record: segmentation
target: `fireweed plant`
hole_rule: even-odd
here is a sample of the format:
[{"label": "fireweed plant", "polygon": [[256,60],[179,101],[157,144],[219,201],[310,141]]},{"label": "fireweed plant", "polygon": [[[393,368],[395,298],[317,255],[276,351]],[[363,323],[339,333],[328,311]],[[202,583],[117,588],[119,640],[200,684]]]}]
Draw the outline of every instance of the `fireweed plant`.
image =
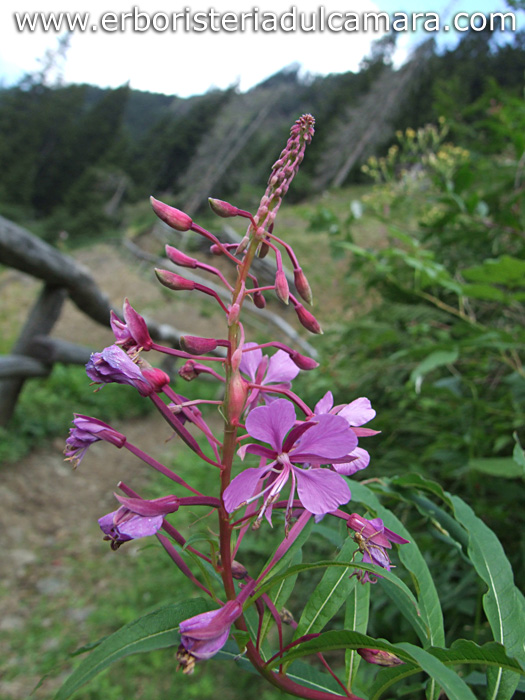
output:
[{"label": "fireweed plant", "polygon": [[[397,681],[425,672],[415,692],[437,699],[442,687],[449,698],[474,698],[471,689],[449,665],[474,663],[488,666],[488,685],[499,699],[516,686],[523,661],[523,644],[514,639],[508,616],[522,616],[521,600],[508,574],[503,554],[483,530],[493,550],[486,558],[468,538],[466,520],[481,528],[468,507],[431,485],[425,487],[456,511],[465,528],[458,538],[466,553],[474,549],[485,567],[483,580],[496,579],[489,587],[488,616],[491,625],[496,614],[497,643],[488,649],[466,640],[451,650],[445,650],[442,613],[426,562],[403,524],[381,504],[368,485],[349,480],[358,471],[369,467],[370,457],[360,441],[378,432],[366,426],[376,415],[367,397],[349,397],[347,403],[337,405],[329,391],[311,408],[291,388],[297,374],[314,370],[319,363],[277,340],[258,344],[247,340],[241,318],[244,303],[265,307],[265,294],[273,291],[284,304],[291,303],[302,325],[312,333],[322,333],[318,321],[298,297],[309,305],[313,302],[309,284],[290,245],[273,233],[276,215],[314,133],[314,118],[305,114],[293,125],[288,143],[275,163],[256,215],[211,198],[211,208],[220,217],[244,217],[249,226],[240,244],[224,244],[182,212],[152,198],[153,212],[173,229],[205,236],[214,254],[230,260],[237,274],[231,285],[219,270],[167,245],[166,256],[178,267],[203,270],[216,276],[232,295],[228,305],[211,289],[164,268],[155,270],[158,279],[167,289],[201,292],[222,309],[226,321],[221,338],[183,336],[178,350],[154,343],[142,316],[125,300],[122,319],[112,314],[115,345],[93,354],[85,370],[94,384],[127,383],[153,402],[170,428],[194,455],[196,469],[205,469],[220,482],[219,496],[201,493],[179,475],[128,441],[126,436],[98,419],[76,414],[66,445],[65,457],[77,467],[93,442],[104,441],[128,450],[171,482],[171,493],[149,501],[120,481],[116,509],[98,520],[104,537],[114,551],[130,540],[155,536],[181,574],[189,578],[203,597],[168,606],[143,617],[102,641],[61,688],[56,698],[64,699],[113,661],[131,653],[176,645],[177,667],[185,674],[192,674],[196,665],[212,657],[234,659],[242,667],[252,667],[275,687],[293,696],[313,699],[378,697]],[[412,626],[422,646],[367,637],[368,601],[377,586],[384,588],[395,607]],[[223,385],[223,400],[188,400],[172,388],[169,375],[148,362],[154,352],[182,359],[179,375],[187,382],[207,374]],[[302,564],[301,555],[314,528],[328,530],[329,521],[337,521],[346,534],[332,560]],[[177,527],[177,512],[185,507],[198,508],[219,521],[207,539],[207,551],[186,540]],[[286,606],[299,573],[324,569],[323,576],[296,621]],[[243,544],[273,526],[274,548],[257,572],[243,566]],[[277,268],[274,283],[262,287],[250,270],[254,257],[274,254]],[[416,594],[391,570],[392,545],[400,546],[399,556],[412,578]],[[202,413],[212,404],[220,412],[225,426],[219,438],[209,426]],[[383,668],[378,674],[364,673],[368,687],[356,676],[360,659]],[[297,296],[290,292],[282,261],[283,250],[291,262]],[[323,631],[345,605],[345,629]],[[503,571],[510,597],[503,599],[498,582]],[[351,498],[366,507],[365,516],[351,511]],[[341,654],[325,658],[332,650],[344,650],[344,670]],[[438,522],[443,511],[435,505],[432,517]],[[314,655],[310,665],[299,659]]]}]

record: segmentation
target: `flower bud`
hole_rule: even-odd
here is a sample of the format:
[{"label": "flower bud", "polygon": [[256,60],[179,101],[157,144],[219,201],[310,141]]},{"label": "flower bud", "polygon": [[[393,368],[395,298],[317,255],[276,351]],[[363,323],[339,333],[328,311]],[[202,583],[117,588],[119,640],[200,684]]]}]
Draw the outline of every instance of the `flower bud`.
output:
[{"label": "flower bud", "polygon": [[253,293],[253,301],[255,305],[257,308],[261,309],[265,308],[266,304],[266,301],[264,295],[259,291]]},{"label": "flower bud", "polygon": [[275,289],[277,297],[285,304],[288,304],[289,296],[289,288],[285,273],[281,270],[277,270],[275,282]]},{"label": "flower bud", "polygon": [[319,363],[312,358],[303,355],[295,351],[289,354],[291,359],[301,370],[312,370],[318,367]]},{"label": "flower bud", "polygon": [[387,651],[363,648],[357,650],[357,652],[366,662],[382,666],[389,667],[400,665],[406,663],[395,655]]},{"label": "flower bud", "polygon": [[240,210],[236,207],[225,201],[218,199],[208,198],[208,200],[210,207],[215,214],[223,218],[227,218],[234,217],[238,215]]},{"label": "flower bud", "polygon": [[246,578],[248,572],[244,566],[240,562],[233,560],[231,565],[232,577],[237,580],[241,580]]},{"label": "flower bud", "polygon": [[230,326],[237,322],[240,316],[240,305],[236,302],[231,305],[228,315],[228,326]]},{"label": "flower bud", "polygon": [[193,223],[192,219],[187,214],[152,197],[149,198],[153,209],[156,215],[169,226],[174,229],[180,231],[189,231]]},{"label": "flower bud", "polygon": [[195,283],[179,275],[166,270],[163,270],[156,268],[155,273],[161,284],[168,288],[176,291],[183,290],[191,291],[195,289]]},{"label": "flower bud", "polygon": [[302,304],[299,303],[294,307],[300,322],[306,329],[313,333],[318,334],[324,334],[317,320]]},{"label": "flower bud", "polygon": [[294,283],[298,293],[307,303],[312,304],[313,300],[312,292],[308,281],[301,268],[296,268],[294,271]]},{"label": "flower bud", "polygon": [[207,338],[192,336],[181,336],[180,341],[180,348],[184,351],[194,355],[201,355],[209,353],[217,348],[217,341],[212,338]]},{"label": "flower bud", "polygon": [[212,244],[210,247],[210,253],[216,256],[220,256],[223,255],[223,251],[220,246],[216,244]]},{"label": "flower bud", "polygon": [[172,246],[166,245],[165,249],[167,257],[175,264],[182,267],[192,268],[196,268],[198,264],[197,260],[188,256],[182,252]]},{"label": "flower bud", "polygon": [[258,256],[259,259],[262,259],[266,257],[270,249],[267,243],[263,241],[259,247]]}]

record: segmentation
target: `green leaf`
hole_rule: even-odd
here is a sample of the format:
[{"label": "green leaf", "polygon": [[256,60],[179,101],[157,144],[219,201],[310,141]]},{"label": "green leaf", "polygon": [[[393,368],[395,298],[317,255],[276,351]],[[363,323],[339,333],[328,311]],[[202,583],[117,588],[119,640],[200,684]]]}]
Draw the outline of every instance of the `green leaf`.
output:
[{"label": "green leaf", "polygon": [[501,284],[510,287],[518,287],[523,286],[525,275],[525,261],[511,256],[504,255],[496,259],[487,259],[481,265],[475,266],[462,270],[462,274],[466,280],[476,282]]},{"label": "green leaf", "polygon": [[473,471],[479,472],[497,477],[506,478],[514,478],[525,477],[525,468],[517,463],[513,457],[499,457],[495,458],[477,458],[469,460],[467,464],[467,469]]},{"label": "green leaf", "polygon": [[[354,570],[350,567],[328,568],[321,580],[309,598],[304,609],[293,637],[295,639],[304,635],[320,631],[329,622],[342,606],[351,590],[356,586],[357,581],[356,577],[350,577]],[[341,564],[351,563],[352,557],[356,550],[356,546],[351,538],[347,538],[335,561]]]},{"label": "green leaf", "polygon": [[[483,598],[483,607],[496,641],[504,645],[509,655],[516,658],[525,669],[525,650],[523,640],[523,631],[525,627],[525,615],[521,596],[514,584],[512,569],[497,537],[474,513],[471,508],[458,497],[454,495],[453,500],[456,517],[467,530],[469,534],[469,542],[468,551],[470,559],[478,574],[486,584],[488,589]],[[506,700],[513,696],[508,694],[517,680],[514,674],[505,673],[502,669],[488,673],[488,699],[493,700]]]},{"label": "green leaf", "polygon": [[[368,625],[370,602],[370,585],[359,585],[354,587],[347,599],[345,614],[344,628],[361,633],[366,634]],[[361,659],[355,650],[348,649],[345,653],[345,665],[346,671],[347,687],[351,687],[357,672]]]},{"label": "green leaf", "polygon": [[488,589],[483,598],[483,607],[496,641],[504,645],[509,655],[516,658],[525,669],[525,652],[523,640],[523,631],[525,627],[525,617],[519,594],[514,583],[512,568],[497,537],[461,498],[452,496],[456,518],[467,529],[469,536],[468,552],[470,559],[478,574],[486,584]]},{"label": "green leaf", "polygon": [[475,696],[471,690],[455,671],[449,668],[438,659],[426,650],[420,648],[408,643],[401,643],[395,646],[406,650],[411,656],[412,660],[418,664],[445,692],[449,700],[476,700]]},{"label": "green leaf", "polygon": [[286,674],[290,679],[299,684],[312,689],[332,693],[337,693],[340,697],[342,689],[332,677],[326,674],[309,664],[299,661],[295,661],[288,669]]},{"label": "green leaf", "polygon": [[451,364],[453,364],[458,359],[459,353],[457,347],[450,350],[439,350],[431,353],[415,367],[410,376],[410,381],[414,383],[417,392],[419,392],[424,376],[437,368]]},{"label": "green leaf", "polygon": [[126,625],[116,632],[106,637],[86,659],[75,669],[55,696],[55,700],[64,700],[70,697],[73,693],[103,670],[116,661],[131,654],[147,652],[176,645],[179,643],[178,627],[181,621],[211,609],[209,602],[203,599],[194,599],[178,605],[171,604],[140,618]]}]

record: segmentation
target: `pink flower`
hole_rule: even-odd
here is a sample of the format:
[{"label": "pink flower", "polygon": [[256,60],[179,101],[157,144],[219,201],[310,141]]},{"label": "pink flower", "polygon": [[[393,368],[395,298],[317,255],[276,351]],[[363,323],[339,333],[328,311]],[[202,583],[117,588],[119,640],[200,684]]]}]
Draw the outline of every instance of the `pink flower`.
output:
[{"label": "pink flower", "polygon": [[112,345],[98,353],[92,353],[91,357],[86,366],[86,373],[93,382],[100,384],[112,383],[127,384],[135,387],[142,396],[149,396],[160,391],[170,381],[168,375],[160,369],[154,368],[143,360],[135,362],[117,345]]},{"label": "pink flower", "polygon": [[[252,443],[240,447],[239,454],[242,458],[248,453],[261,456],[262,466],[247,469],[233,479],[223,495],[226,511],[232,512],[241,506],[264,496],[264,502],[256,522],[260,522],[264,513],[271,523],[271,507],[290,478],[291,488],[286,514],[287,521],[289,521],[296,486],[300,500],[305,509],[315,514],[324,514],[349,501],[351,497],[350,490],[344,478],[332,471],[316,468],[323,464],[347,461],[349,452],[356,448],[357,438],[349,429],[345,419],[331,415],[320,415],[307,422],[294,427],[296,420],[295,408],[291,402],[280,398],[267,406],[258,407],[252,410],[246,420],[246,429],[250,436],[270,444],[271,448]],[[296,464],[307,465],[311,468],[298,468]],[[261,481],[268,481],[265,487],[261,488]]]},{"label": "pink flower", "polygon": [[[392,542],[398,544],[405,544],[410,542],[384,526],[382,519],[378,518],[368,520],[353,512],[348,518],[347,527],[355,531],[354,539],[358,546],[358,551],[363,553],[362,563],[375,564],[389,571],[391,567],[389,558],[386,550],[392,548]],[[368,582],[375,583],[374,577],[366,571],[360,571],[357,575],[362,584]]]},{"label": "pink flower", "polygon": [[103,440],[112,444],[118,447],[122,447],[126,441],[126,437],[122,434],[113,429],[108,425],[100,420],[79,414],[74,414],[74,427],[70,429],[70,434],[66,441],[66,446],[64,452],[66,460],[71,461],[75,468],[82,460],[91,444]]},{"label": "pink flower", "polygon": [[[371,436],[379,433],[379,431],[359,427],[371,420],[375,417],[376,412],[371,406],[369,399],[361,397],[346,405],[334,406],[333,394],[329,391],[325,395],[316,405],[313,412],[316,416],[325,414],[338,415],[346,420],[350,428],[357,437]],[[360,447],[356,447],[350,455],[350,459],[347,463],[335,464],[333,466],[336,471],[347,476],[354,474],[354,473],[367,467],[370,461],[370,456],[368,452]]]},{"label": "pink flower", "polygon": [[231,626],[242,613],[242,604],[237,600],[229,601],[220,609],[202,613],[180,623],[181,644],[177,653],[177,658],[184,673],[192,673],[197,659],[208,659],[215,655],[225,644],[228,638]]},{"label": "pink flower", "polygon": [[[274,389],[290,389],[292,380],[296,377],[300,370],[287,353],[279,349],[273,356],[269,357],[263,354],[261,349],[257,347],[257,343],[244,343],[240,368],[241,372],[247,376],[253,384],[270,387]],[[248,398],[246,406],[246,413],[256,406],[261,399],[267,404],[273,401],[275,395],[262,389],[253,389]],[[250,347],[256,349],[247,351]]]},{"label": "pink flower", "polygon": [[153,535],[162,527],[164,517],[168,514],[177,511],[180,504],[179,499],[174,496],[169,496],[151,500],[145,500],[138,498],[127,498],[114,494],[121,505],[119,509],[104,516],[98,520],[100,527],[105,534],[105,539],[111,541],[111,548],[115,550],[122,544],[127,541]]}]

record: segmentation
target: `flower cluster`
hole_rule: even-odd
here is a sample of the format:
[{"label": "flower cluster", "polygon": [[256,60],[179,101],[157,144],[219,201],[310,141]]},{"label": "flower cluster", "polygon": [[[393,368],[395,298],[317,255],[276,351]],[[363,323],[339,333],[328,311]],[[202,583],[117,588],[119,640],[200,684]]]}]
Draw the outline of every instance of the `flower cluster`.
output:
[{"label": "flower cluster", "polygon": [[[308,306],[313,301],[310,286],[291,246],[273,233],[277,212],[313,136],[314,119],[306,114],[292,127],[290,139],[274,165],[261,203],[255,216],[222,200],[209,200],[213,211],[220,216],[247,218],[249,228],[240,244],[225,244],[183,212],[152,198],[153,211],[172,229],[193,233],[206,239],[212,253],[232,263],[234,274],[229,280],[224,272],[169,245],[166,249],[168,264],[215,276],[231,297],[229,303],[194,272],[190,280],[168,268],[155,270],[159,282],[171,290],[205,294],[224,314],[224,330],[214,338],[183,335],[178,348],[156,344],[140,314],[125,299],[122,318],[112,312],[111,323],[116,343],[92,355],[85,369],[94,384],[125,383],[153,402],[172,431],[220,484],[220,496],[202,494],[174,471],[129,442],[124,435],[97,419],[77,414],[64,450],[67,459],[78,465],[91,445],[100,440],[128,450],[175,485],[177,493],[148,501],[121,482],[118,509],[99,518],[101,532],[114,550],[131,540],[154,535],[177,568],[219,606],[180,622],[179,666],[189,674],[197,661],[211,658],[224,647],[233,625],[246,637],[246,652],[253,666],[286,693],[313,698],[335,697],[319,691],[314,694],[285,674],[269,671],[261,654],[261,631],[266,611],[278,628],[279,654],[284,653],[281,616],[261,586],[310,521],[332,516],[346,520],[365,562],[390,571],[389,548],[408,541],[387,529],[379,518],[369,520],[343,509],[351,499],[349,477],[369,466],[370,455],[359,442],[379,432],[364,426],[376,416],[368,398],[360,397],[337,405],[330,390],[312,407],[291,388],[298,374],[315,369],[318,361],[284,344],[280,339],[260,344],[247,340],[240,313],[247,302],[263,308],[268,292],[294,307],[299,322],[312,333],[322,332],[318,321],[290,290],[282,259],[285,254],[292,264],[295,292]],[[189,400],[173,389],[170,376],[144,359],[144,353],[165,355],[180,360],[179,376],[192,381],[203,375],[220,382],[223,396],[214,400]],[[194,547],[177,527],[177,512],[185,507],[202,508],[218,519],[217,540],[208,551]],[[253,536],[264,520],[284,523],[271,534],[277,539],[275,551],[260,572],[248,571],[238,559],[245,537]],[[250,268],[255,257],[269,254],[275,257],[274,283],[261,286]],[[222,579],[223,593],[218,593],[210,575],[204,583],[188,563],[187,552]],[[203,414],[210,405],[218,408],[225,423],[221,436],[214,433]],[[252,605],[259,618],[259,630],[253,636],[247,627],[243,611]],[[360,651],[373,662],[391,665],[396,661],[373,649]],[[358,574],[363,583],[374,581],[368,571]]]}]

